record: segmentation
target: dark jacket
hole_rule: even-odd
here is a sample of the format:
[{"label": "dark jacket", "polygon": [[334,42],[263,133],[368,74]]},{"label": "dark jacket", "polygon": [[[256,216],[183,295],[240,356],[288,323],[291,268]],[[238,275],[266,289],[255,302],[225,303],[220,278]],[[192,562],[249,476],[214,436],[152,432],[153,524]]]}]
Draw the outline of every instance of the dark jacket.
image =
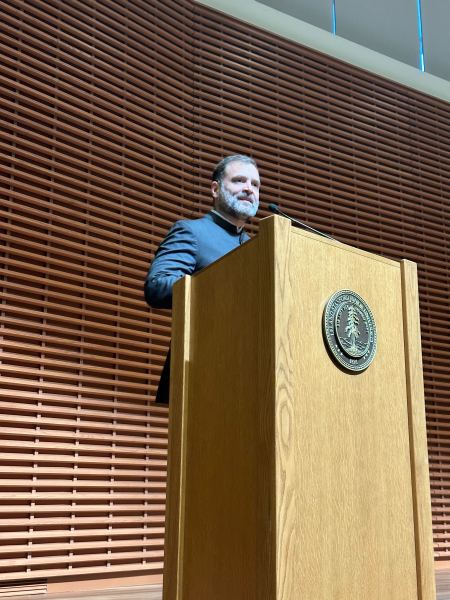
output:
[{"label": "dark jacket", "polygon": [[[148,304],[154,308],[172,308],[172,291],[174,283],[185,275],[195,273],[217,260],[249,239],[248,234],[222,218],[213,211],[201,218],[176,222],[160,245],[152,262],[145,281],[145,297]],[[167,404],[169,400],[170,360],[170,350],[162,372],[156,398],[156,402]]]}]

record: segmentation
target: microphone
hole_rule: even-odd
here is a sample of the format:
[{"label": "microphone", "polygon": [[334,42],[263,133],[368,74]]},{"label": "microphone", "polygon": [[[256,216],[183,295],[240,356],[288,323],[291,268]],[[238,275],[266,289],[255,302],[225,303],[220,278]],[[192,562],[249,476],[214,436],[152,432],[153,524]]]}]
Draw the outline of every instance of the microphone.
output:
[{"label": "microphone", "polygon": [[290,216],[279,209],[278,205],[271,203],[268,206],[269,210],[275,214],[278,214],[288,219],[293,223],[298,226],[304,229],[312,232],[319,235],[331,240],[336,241],[334,238],[327,234],[318,230],[317,230],[301,221]]}]

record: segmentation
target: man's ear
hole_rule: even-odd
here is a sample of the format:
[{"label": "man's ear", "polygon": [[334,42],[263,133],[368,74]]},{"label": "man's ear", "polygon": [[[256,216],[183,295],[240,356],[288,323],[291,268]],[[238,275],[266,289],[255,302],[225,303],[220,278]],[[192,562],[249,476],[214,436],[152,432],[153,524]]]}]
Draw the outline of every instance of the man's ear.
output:
[{"label": "man's ear", "polygon": [[219,183],[216,181],[212,181],[211,184],[211,193],[215,201],[216,200],[217,200],[219,189]]}]

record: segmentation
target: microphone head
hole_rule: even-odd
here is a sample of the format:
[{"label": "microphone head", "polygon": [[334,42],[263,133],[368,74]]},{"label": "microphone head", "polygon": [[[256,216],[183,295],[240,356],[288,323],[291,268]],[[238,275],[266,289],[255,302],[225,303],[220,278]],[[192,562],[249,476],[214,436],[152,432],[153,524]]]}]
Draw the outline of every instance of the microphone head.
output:
[{"label": "microphone head", "polygon": [[280,213],[279,212],[278,206],[276,205],[277,204],[272,203],[268,204],[268,209],[272,212],[276,214]]}]

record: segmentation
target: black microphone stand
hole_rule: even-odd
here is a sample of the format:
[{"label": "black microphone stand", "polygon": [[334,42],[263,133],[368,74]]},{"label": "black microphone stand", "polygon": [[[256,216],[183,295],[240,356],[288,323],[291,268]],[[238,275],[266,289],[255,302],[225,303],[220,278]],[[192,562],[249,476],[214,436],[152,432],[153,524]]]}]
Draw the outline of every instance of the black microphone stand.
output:
[{"label": "black microphone stand", "polygon": [[269,210],[275,214],[278,214],[288,219],[295,224],[300,227],[304,229],[312,232],[326,238],[331,240],[336,241],[334,238],[325,233],[315,229],[299,220],[292,217],[280,210],[276,204],[272,203],[268,205]]}]

